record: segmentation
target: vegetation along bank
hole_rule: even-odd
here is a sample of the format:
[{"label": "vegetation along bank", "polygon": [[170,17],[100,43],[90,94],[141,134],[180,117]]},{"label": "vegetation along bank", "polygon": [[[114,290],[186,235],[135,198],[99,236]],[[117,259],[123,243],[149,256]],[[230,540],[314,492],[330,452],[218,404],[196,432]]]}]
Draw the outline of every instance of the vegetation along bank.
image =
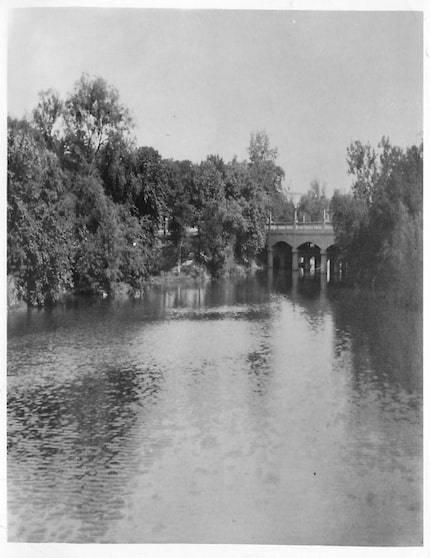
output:
[{"label": "vegetation along bank", "polygon": [[[133,122],[117,91],[102,79],[84,74],[64,101],[52,90],[42,92],[30,119],[8,118],[7,264],[9,304],[19,301],[40,306],[54,303],[66,293],[141,294],[149,278],[159,277],[182,262],[187,262],[183,269],[189,276],[217,278],[236,269],[250,269],[261,256],[265,243],[266,226],[269,215],[276,221],[293,221],[294,206],[283,186],[284,172],[276,163],[277,152],[264,131],[251,133],[247,160],[239,161],[236,157],[227,162],[214,153],[200,163],[165,159],[152,147],[137,145],[133,135]],[[315,179],[297,206],[299,220],[318,221],[324,210],[330,210],[338,247],[356,283],[382,290],[394,290],[405,303],[419,304],[422,296],[423,144],[402,150],[383,137],[377,149],[356,141],[347,148],[347,163],[354,182],[348,194],[335,193],[331,200],[326,197],[324,187]]]}]

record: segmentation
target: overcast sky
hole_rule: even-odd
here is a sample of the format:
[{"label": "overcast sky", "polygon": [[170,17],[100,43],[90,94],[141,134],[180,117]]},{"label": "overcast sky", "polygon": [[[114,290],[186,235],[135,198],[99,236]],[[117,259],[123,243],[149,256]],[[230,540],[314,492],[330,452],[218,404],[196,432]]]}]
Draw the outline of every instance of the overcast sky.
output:
[{"label": "overcast sky", "polygon": [[8,39],[8,113],[19,118],[36,106],[38,92],[53,87],[63,99],[83,72],[102,77],[118,89],[122,100],[134,117],[138,144],[155,147],[162,156],[199,162],[209,154],[219,154],[226,160],[246,158],[251,131],[266,129],[273,146],[278,148],[278,162],[285,171],[287,184],[293,192],[305,192],[314,178],[327,183],[327,192],[350,187],[346,164],[346,148],[353,139],[376,145],[383,135],[389,136],[392,142],[403,147],[421,142],[423,126],[422,105],[422,16],[416,12],[218,11],[79,8],[12,10],[9,14]]}]

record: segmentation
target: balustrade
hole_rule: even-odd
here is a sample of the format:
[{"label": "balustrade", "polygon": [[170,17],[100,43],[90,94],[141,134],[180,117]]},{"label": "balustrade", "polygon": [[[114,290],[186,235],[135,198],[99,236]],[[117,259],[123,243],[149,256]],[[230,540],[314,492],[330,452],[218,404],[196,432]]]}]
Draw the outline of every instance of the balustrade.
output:
[{"label": "balustrade", "polygon": [[333,226],[330,222],[319,221],[321,222],[273,222],[268,223],[267,227],[269,232],[272,231],[295,230],[326,230],[324,229],[332,230]]}]

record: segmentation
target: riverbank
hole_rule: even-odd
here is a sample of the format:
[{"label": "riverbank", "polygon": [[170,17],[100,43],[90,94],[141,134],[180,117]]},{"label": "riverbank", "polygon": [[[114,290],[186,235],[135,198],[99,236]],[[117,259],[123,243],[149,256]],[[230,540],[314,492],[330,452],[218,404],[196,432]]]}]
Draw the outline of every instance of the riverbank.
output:
[{"label": "riverbank", "polygon": [[[65,303],[77,296],[83,296],[109,298],[143,298],[148,289],[154,286],[163,286],[176,285],[191,286],[197,282],[216,281],[210,274],[205,266],[192,259],[188,259],[181,264],[161,271],[142,280],[139,288],[124,282],[115,283],[111,288],[109,293],[101,289],[95,287],[93,291],[83,293],[72,290],[63,292],[58,299],[58,303]],[[346,288],[354,299],[383,302],[394,306],[415,309],[422,309],[423,302],[422,289],[418,289],[413,292],[408,292],[398,288],[377,289],[348,279],[343,279],[331,284],[333,293],[342,291]],[[21,299],[14,276],[7,276],[7,311],[27,310],[28,305]],[[230,264],[220,279],[245,277],[259,271],[266,270],[265,266],[253,262],[249,267],[235,263]]]},{"label": "riverbank", "polygon": [[[82,296],[123,299],[124,298],[143,298],[147,290],[153,286],[159,286],[178,285],[189,286],[195,284],[195,282],[204,282],[216,280],[210,274],[205,266],[196,262],[195,260],[189,259],[182,263],[167,270],[163,270],[142,280],[140,287],[135,287],[125,282],[119,282],[113,285],[109,293],[101,289],[94,288],[92,292],[77,292],[73,290],[65,291],[61,294],[56,302],[61,304],[69,301],[77,296]],[[26,310],[29,306],[21,299],[14,276],[8,276],[7,281],[7,311],[13,311]],[[223,276],[232,278],[245,277],[264,268],[253,262],[250,266],[246,266],[234,263],[230,265]]]},{"label": "riverbank", "polygon": [[21,310],[27,308],[27,304],[20,298],[18,290],[16,284],[15,278],[11,276],[7,276],[7,310]]}]

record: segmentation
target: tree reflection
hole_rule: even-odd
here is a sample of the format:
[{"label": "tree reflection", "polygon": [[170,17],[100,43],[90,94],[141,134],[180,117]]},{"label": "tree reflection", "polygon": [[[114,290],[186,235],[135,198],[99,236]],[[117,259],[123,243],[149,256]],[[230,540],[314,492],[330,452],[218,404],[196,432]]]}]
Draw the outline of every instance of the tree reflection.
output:
[{"label": "tree reflection", "polygon": [[298,273],[293,272],[291,273],[276,273],[268,277],[268,287],[273,294],[282,295],[286,296],[293,304],[298,306],[303,313],[309,324],[313,327],[320,327],[326,315],[330,313],[331,309],[331,305],[326,296],[326,290],[322,286],[324,280],[318,273],[314,276],[305,275],[304,277],[300,277]]},{"label": "tree reflection", "polygon": [[352,353],[354,357],[354,370],[359,371],[366,367],[363,356],[368,355],[371,360],[371,367],[378,381],[396,383],[410,393],[415,392],[422,392],[422,316],[420,312],[398,307],[380,300],[364,296],[357,297],[351,290],[331,290],[329,295],[335,321],[338,341],[341,342],[345,336],[351,339]]},{"label": "tree reflection", "polygon": [[273,374],[273,370],[270,361],[270,349],[267,343],[261,342],[259,348],[248,353],[246,357],[246,360],[249,367],[248,374],[253,386],[253,390],[256,394],[261,396],[265,395],[268,388],[268,385]]}]

